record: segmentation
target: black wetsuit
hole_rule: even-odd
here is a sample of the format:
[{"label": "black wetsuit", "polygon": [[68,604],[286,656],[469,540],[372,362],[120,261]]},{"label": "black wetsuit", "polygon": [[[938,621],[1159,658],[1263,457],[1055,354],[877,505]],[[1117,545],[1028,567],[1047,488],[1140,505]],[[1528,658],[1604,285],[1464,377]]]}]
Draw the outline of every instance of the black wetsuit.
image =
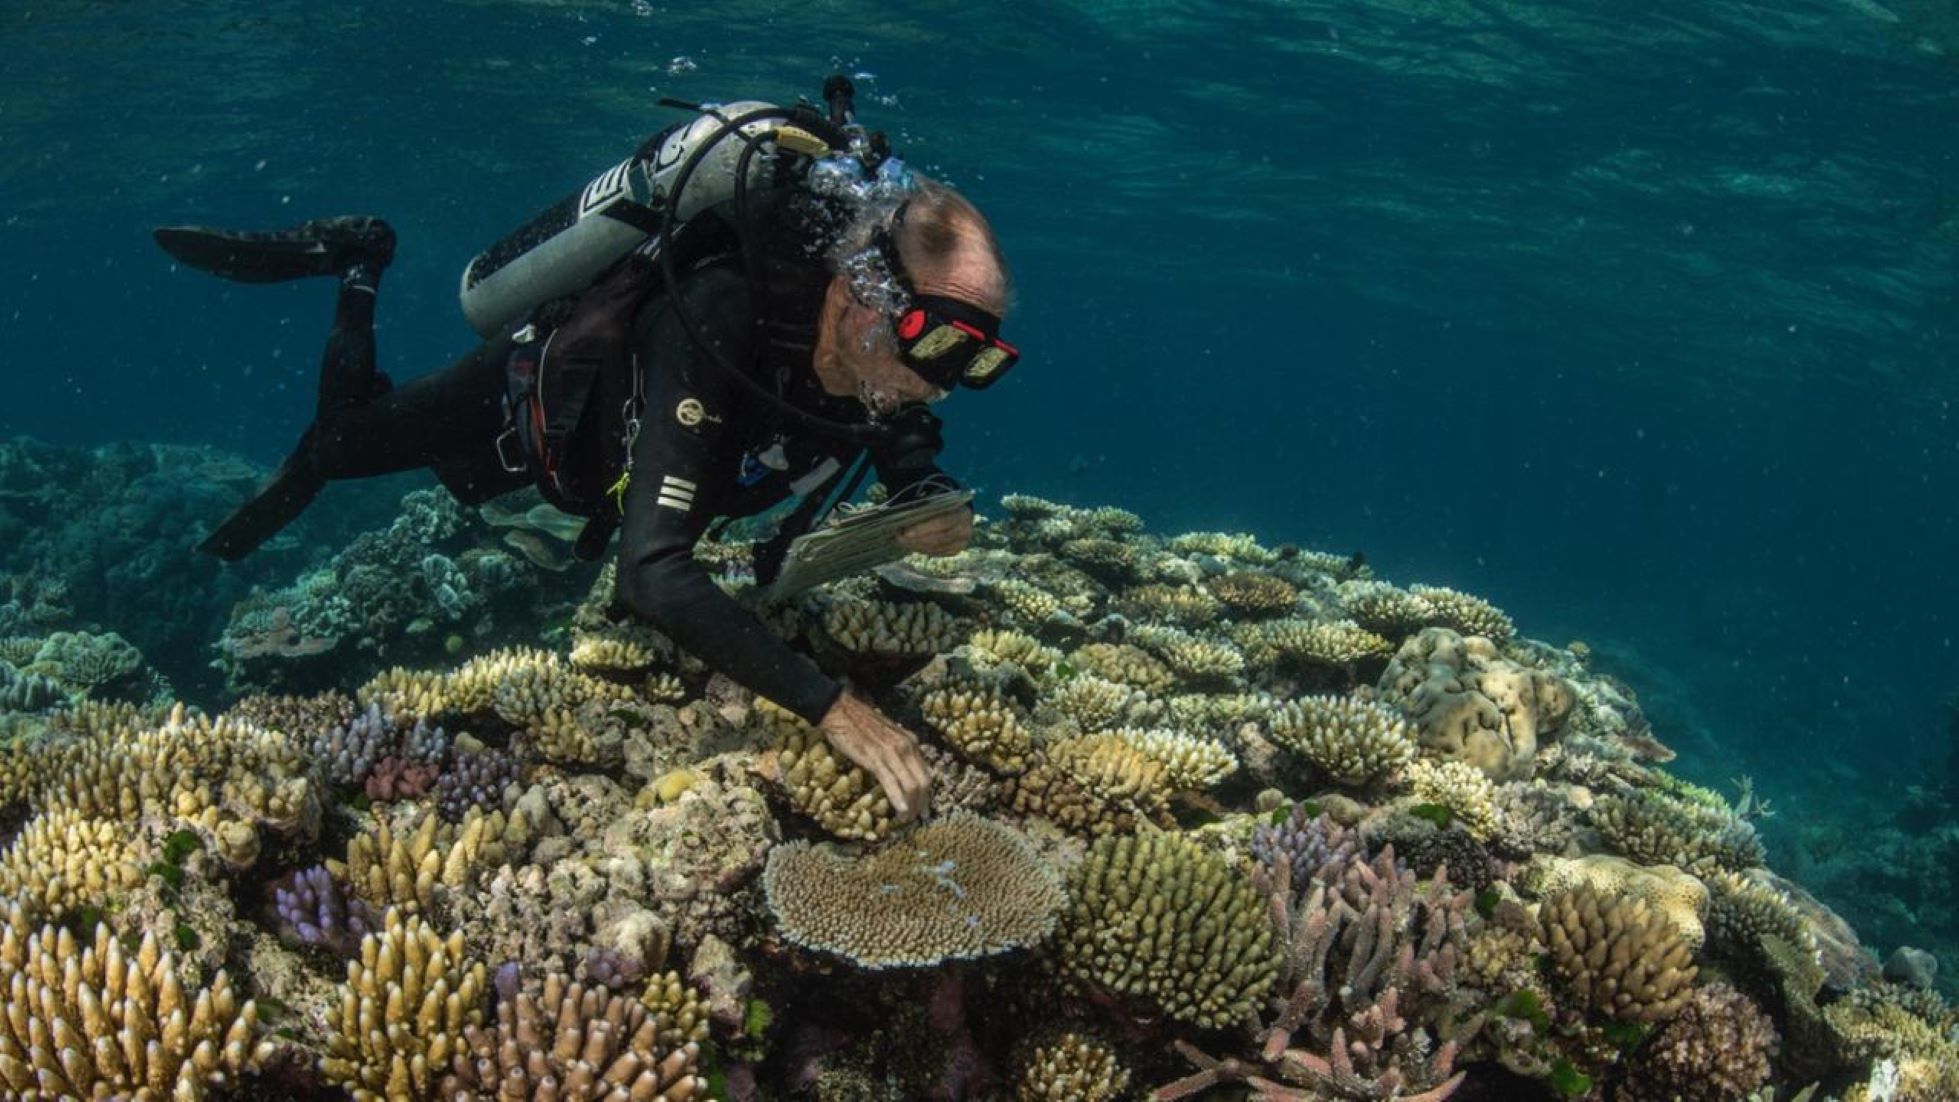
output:
[{"label": "black wetsuit", "polygon": [[[633,346],[644,382],[645,406],[621,523],[617,568],[618,601],[724,675],[815,723],[841,692],[839,685],[720,589],[693,557],[694,546],[714,518],[755,515],[858,457],[861,445],[814,428],[743,387],[699,348],[675,317],[670,294],[659,294],[641,307],[633,322]],[[495,444],[507,425],[503,407],[510,340],[487,342],[440,372],[383,392],[374,382],[371,293],[343,288],[323,373],[321,415],[291,462],[307,463],[323,479],[356,478],[427,466],[461,502],[472,505],[532,483],[532,474],[506,471]],[[828,420],[861,425],[865,411],[855,399],[824,395],[816,381],[806,345],[757,353],[756,311],[747,282],[731,262],[705,265],[682,277],[678,291],[703,340],[791,403]],[[915,437],[903,448],[872,446],[869,454],[881,480],[894,492],[940,473],[932,460],[938,450],[935,431],[925,447]],[[790,308],[807,330],[818,305],[806,297]]]}]

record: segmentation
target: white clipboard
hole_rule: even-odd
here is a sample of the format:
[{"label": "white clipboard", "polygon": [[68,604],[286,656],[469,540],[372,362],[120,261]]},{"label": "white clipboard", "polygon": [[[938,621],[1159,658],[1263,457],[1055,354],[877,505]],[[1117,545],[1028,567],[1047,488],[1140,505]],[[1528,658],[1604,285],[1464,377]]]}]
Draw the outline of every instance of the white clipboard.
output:
[{"label": "white clipboard", "polygon": [[909,553],[897,543],[900,532],[970,506],[975,496],[971,489],[930,493],[851,511],[821,528],[795,539],[786,552],[780,572],[763,596],[766,602],[775,603],[813,587],[897,560]]}]

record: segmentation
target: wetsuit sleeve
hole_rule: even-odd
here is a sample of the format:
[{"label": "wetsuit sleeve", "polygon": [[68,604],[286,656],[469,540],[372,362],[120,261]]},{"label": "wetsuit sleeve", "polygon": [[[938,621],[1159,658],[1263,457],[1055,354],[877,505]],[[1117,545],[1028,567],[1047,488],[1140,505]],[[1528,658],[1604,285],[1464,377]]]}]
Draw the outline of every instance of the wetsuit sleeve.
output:
[{"label": "wetsuit sleeve", "polygon": [[[738,458],[727,420],[741,408],[739,385],[695,346],[665,300],[650,323],[636,332],[639,364],[646,381],[647,403],[641,431],[633,450],[633,468],[622,521],[617,577],[618,601],[718,671],[812,723],[820,722],[842,687],[766,628],[754,614],[723,592],[693,558],[694,546],[720,507],[714,496]],[[732,273],[710,270],[688,278],[678,292],[702,336],[736,364],[745,364],[752,333],[745,284]]]}]

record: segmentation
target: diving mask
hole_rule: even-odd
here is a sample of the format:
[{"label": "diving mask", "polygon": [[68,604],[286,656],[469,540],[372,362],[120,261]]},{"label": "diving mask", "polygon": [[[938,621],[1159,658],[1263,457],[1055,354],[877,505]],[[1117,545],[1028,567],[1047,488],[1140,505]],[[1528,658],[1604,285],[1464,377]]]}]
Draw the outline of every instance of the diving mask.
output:
[{"label": "diving mask", "polygon": [[900,359],[914,372],[938,388],[948,390],[959,384],[978,390],[992,386],[1018,362],[1018,350],[998,337],[1000,318],[967,303],[944,296],[913,294],[904,310],[892,322]]}]

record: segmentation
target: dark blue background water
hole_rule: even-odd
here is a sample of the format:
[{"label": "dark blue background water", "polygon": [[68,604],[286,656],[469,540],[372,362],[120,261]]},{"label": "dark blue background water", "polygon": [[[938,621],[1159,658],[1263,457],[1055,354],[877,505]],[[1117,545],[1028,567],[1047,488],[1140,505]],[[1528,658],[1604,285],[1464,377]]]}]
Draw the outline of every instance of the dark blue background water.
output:
[{"label": "dark blue background water", "polygon": [[0,333],[9,357],[0,430],[69,442],[141,439],[212,442],[273,462],[305,423],[328,287],[233,288],[169,266],[146,231],[180,220],[269,226],[329,212],[379,211],[396,223],[404,244],[382,298],[383,366],[407,378],[469,346],[453,285],[467,257],[673,120],[656,96],[784,99],[811,93],[833,68],[866,73],[862,109],[908,156],[966,188],[996,220],[1022,289],[1008,332],[1028,357],[1011,386],[951,401],[951,468],[982,487],[1133,507],[1159,529],[1229,528],[1368,557],[1388,578],[1451,584],[1491,596],[1537,638],[1583,638],[1640,688],[1688,773],[1713,782],[1752,771],[1787,801],[1825,798],[1849,776],[1878,804],[1944,757],[1940,699],[1959,685],[1952,635],[1955,593],[1954,252],[1959,235],[1959,73],[1936,26],[1910,10],[1834,3],[1585,5],[1435,3],[954,5],[731,3],[712,10],[622,3],[90,3],[12,4],[0,22]]}]

